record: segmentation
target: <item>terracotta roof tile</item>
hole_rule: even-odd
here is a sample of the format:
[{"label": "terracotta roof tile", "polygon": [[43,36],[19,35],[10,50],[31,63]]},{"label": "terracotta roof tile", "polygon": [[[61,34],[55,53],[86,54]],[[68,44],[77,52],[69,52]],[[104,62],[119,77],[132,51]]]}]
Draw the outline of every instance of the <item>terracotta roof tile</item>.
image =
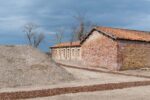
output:
[{"label": "terracotta roof tile", "polygon": [[143,41],[150,42],[150,32],[142,31],[133,30],[123,29],[117,28],[103,27],[95,27],[95,29],[104,33],[107,35],[108,35],[113,38],[118,39],[134,40]]},{"label": "terracotta roof tile", "polygon": [[78,41],[74,42],[70,43],[72,42],[68,42],[57,44],[56,45],[51,48],[53,48],[66,47],[70,47],[74,46],[72,47],[76,46],[80,46],[80,42]]},{"label": "terracotta roof tile", "polygon": [[92,32],[94,30],[100,31],[101,32],[110,37],[114,39],[122,39],[126,40],[141,41],[150,42],[150,32],[144,31],[133,30],[125,29],[115,28],[107,27],[103,27],[97,26],[99,27],[96,27],[93,29],[92,30],[87,36],[87,37],[84,38],[81,42],[81,43],[78,41],[70,43],[72,42],[68,42],[57,44],[54,46],[50,48],[65,47],[80,46],[88,37]]}]

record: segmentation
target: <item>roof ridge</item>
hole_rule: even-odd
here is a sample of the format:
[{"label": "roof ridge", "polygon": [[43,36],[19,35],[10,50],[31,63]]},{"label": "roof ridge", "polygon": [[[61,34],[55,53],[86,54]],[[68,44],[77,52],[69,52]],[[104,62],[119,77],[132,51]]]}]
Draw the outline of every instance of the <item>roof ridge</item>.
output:
[{"label": "roof ridge", "polygon": [[117,27],[113,27],[101,26],[95,26],[97,27],[93,27],[97,29],[98,28],[104,28],[115,29],[119,30],[132,31],[141,32],[150,33],[150,31],[139,30],[133,29],[121,28]]}]

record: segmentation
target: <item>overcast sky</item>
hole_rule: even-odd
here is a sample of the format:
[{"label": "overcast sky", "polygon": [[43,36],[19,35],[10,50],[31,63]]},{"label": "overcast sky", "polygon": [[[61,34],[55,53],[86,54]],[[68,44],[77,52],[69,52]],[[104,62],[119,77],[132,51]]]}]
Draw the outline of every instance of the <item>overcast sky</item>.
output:
[{"label": "overcast sky", "polygon": [[60,28],[64,28],[66,31],[64,42],[65,41],[69,40],[69,30],[71,25],[75,23],[73,16],[77,14],[78,12],[86,14],[85,15],[87,20],[88,20],[95,24],[102,26],[107,26],[123,28],[128,28],[133,29],[150,31],[150,0],[0,0],[0,44],[25,44],[28,42],[24,39],[25,35],[23,32],[23,27],[26,23],[31,22],[38,24],[40,27],[40,31],[45,33],[46,35],[46,39],[43,44],[42,42],[41,48],[42,50],[47,51],[49,46],[52,46],[55,42],[54,35],[57,29]]}]

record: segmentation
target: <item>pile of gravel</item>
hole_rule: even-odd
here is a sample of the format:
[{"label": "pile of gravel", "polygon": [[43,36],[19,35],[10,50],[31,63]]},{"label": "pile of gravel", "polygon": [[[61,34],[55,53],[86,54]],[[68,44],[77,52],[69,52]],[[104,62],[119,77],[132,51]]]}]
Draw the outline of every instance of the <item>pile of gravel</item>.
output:
[{"label": "pile of gravel", "polygon": [[39,51],[39,50],[29,46],[0,46],[0,88],[13,87],[27,86],[38,85],[47,85],[56,83],[60,82],[69,81],[74,79],[73,76],[64,69],[61,67],[60,67],[51,60],[49,56]]}]

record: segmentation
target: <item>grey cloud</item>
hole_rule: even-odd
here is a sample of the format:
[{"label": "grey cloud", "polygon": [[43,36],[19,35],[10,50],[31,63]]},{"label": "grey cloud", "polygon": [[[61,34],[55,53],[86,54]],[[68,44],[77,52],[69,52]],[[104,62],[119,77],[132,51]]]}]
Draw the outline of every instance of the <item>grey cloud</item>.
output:
[{"label": "grey cloud", "polygon": [[[41,26],[41,30],[45,32],[46,33],[55,33],[56,29],[60,27],[64,27],[66,31],[66,38],[63,40],[66,41],[69,39],[69,28],[73,25],[71,24],[75,24],[75,19],[74,21],[73,17],[77,12],[84,13],[85,13],[86,17],[86,19],[94,23],[95,24],[99,25],[128,28],[140,29],[144,30],[148,30],[150,26],[149,24],[150,20],[149,14],[150,12],[149,7],[150,9],[150,1],[148,0],[81,0],[29,0],[10,0],[8,1],[0,0],[0,34],[1,36],[5,34],[5,38],[8,34],[8,42],[9,40],[9,36],[14,34],[14,36],[18,34],[22,34],[22,27],[25,23],[30,22],[34,22]],[[54,35],[49,38],[50,39],[54,38]],[[52,45],[53,43],[49,44]]]}]

